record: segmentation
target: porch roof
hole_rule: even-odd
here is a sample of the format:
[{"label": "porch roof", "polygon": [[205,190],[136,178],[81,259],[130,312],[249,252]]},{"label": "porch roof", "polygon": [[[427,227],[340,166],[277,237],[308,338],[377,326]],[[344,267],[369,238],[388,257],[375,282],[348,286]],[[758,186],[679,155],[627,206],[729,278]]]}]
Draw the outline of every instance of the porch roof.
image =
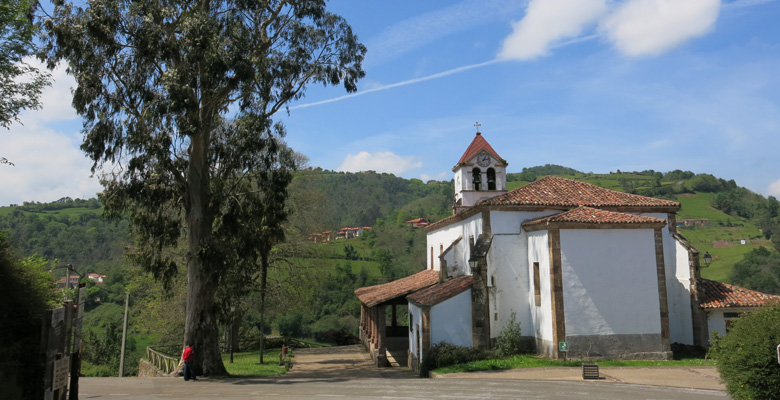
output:
[{"label": "porch roof", "polygon": [[449,299],[463,292],[471,287],[473,282],[473,275],[466,275],[453,278],[449,280],[429,287],[410,294],[406,299],[420,306],[432,306]]},{"label": "porch roof", "polygon": [[414,274],[388,283],[360,288],[354,292],[362,303],[368,307],[373,307],[377,305],[397,298],[438,283],[440,272],[435,270],[425,270]]},{"label": "porch roof", "polygon": [[714,281],[701,278],[699,282],[701,290],[701,300],[700,307],[706,309],[738,308],[741,307],[759,307],[774,302],[780,301],[780,296],[775,295],[771,295],[721,282]]}]

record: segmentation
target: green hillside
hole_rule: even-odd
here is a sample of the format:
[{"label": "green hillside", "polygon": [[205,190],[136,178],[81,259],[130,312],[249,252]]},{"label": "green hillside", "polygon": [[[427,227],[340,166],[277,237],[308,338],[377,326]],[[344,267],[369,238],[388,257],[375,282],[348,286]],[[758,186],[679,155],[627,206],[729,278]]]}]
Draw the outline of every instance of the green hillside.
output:
[{"label": "green hillside", "polygon": [[[405,225],[405,221],[420,217],[435,221],[452,214],[453,182],[427,182],[371,172],[349,173],[310,169],[299,171],[289,188],[288,210],[291,214],[286,226],[287,243],[277,245],[272,254],[265,319],[273,332],[341,344],[353,335],[361,312],[353,290],[403,277],[426,268],[425,230]],[[5,231],[20,257],[43,256],[46,270],[71,263],[82,274],[93,272],[107,276],[105,284],[89,283],[86,325],[92,341],[107,349],[117,348],[117,329],[127,289],[132,293],[130,327],[133,360],[141,356],[146,345],[179,345],[183,329],[184,273],[180,273],[173,287],[166,290],[147,273],[130,264],[125,254],[133,245],[128,219],[104,220],[98,200],[64,199],[51,203],[27,202],[20,206],[0,207],[0,231]],[[689,219],[708,219],[703,226],[678,226],[678,231],[702,252],[713,254],[713,264],[701,273],[705,277],[771,293],[780,292],[780,256],[775,252],[780,205],[774,197],[767,199],[711,175],[676,170],[665,173],[648,171],[599,174],[585,173],[557,165],[547,165],[507,174],[507,183],[510,190],[551,174],[586,182],[615,190],[680,201],[679,223]],[[245,346],[256,345],[259,332],[259,299],[252,293],[240,300],[241,336]],[[314,244],[308,235],[346,227],[371,227],[361,237]],[[90,374],[110,374],[118,360],[101,358],[95,351],[85,363]],[[64,277],[64,269],[53,269],[57,279]],[[223,308],[228,303],[218,299]],[[220,318],[227,318],[224,309]]]}]

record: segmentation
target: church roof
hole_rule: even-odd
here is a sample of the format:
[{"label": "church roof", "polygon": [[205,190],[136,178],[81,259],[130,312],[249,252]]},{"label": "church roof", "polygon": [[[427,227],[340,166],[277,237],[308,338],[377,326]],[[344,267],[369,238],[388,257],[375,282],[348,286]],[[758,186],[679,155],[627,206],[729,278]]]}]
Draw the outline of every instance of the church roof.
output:
[{"label": "church roof", "polygon": [[654,198],[611,190],[587,183],[554,176],[547,176],[509,192],[480,201],[477,205],[532,205],[569,207],[586,206],[599,208],[608,207],[659,207],[677,209],[681,208],[679,202]]},{"label": "church roof", "polygon": [[478,132],[472,142],[464,153],[461,158],[453,169],[453,171],[458,168],[459,165],[466,162],[483,150],[487,152],[492,156],[498,160],[504,161],[503,160],[483,137],[480,132]]},{"label": "church roof", "polygon": [[372,307],[377,305],[397,298],[438,283],[440,272],[435,270],[424,270],[413,275],[383,284],[360,288],[354,292],[362,303],[368,307]]},{"label": "church roof", "polygon": [[710,309],[752,307],[757,307],[780,301],[780,296],[766,294],[732,285],[703,278],[699,280],[699,285],[701,297],[700,308]]},{"label": "church roof", "polygon": [[408,295],[407,299],[412,302],[421,306],[432,306],[451,298],[463,292],[471,287],[473,280],[473,275],[466,275],[453,278],[449,280],[418,291]]},{"label": "church roof", "polygon": [[552,223],[563,224],[568,224],[623,225],[664,225],[666,221],[662,219],[619,212],[603,210],[585,206],[581,206],[572,210],[549,216],[526,221],[522,223],[523,228],[529,228],[538,226],[542,228],[547,225]]}]

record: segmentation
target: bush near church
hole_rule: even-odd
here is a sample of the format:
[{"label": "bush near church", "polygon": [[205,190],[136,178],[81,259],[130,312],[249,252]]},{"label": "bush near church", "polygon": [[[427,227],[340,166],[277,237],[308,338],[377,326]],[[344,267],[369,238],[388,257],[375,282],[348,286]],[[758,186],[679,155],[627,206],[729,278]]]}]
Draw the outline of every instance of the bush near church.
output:
[{"label": "bush near church", "polygon": [[777,347],[780,342],[780,304],[774,304],[759,309],[736,320],[729,330],[728,334],[715,340],[712,346],[711,353],[716,359],[717,367],[721,377],[726,383],[727,392],[736,400],[745,399],[769,399],[776,398],[780,392],[780,365],[778,364]]}]

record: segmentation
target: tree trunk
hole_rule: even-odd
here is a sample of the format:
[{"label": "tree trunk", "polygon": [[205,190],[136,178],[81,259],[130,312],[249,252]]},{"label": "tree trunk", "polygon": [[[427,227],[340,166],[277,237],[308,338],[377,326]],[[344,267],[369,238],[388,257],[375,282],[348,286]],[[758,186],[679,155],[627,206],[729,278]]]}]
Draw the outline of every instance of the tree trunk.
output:
[{"label": "tree trunk", "polygon": [[262,365],[264,361],[264,339],[265,335],[264,331],[265,327],[264,313],[265,299],[267,283],[268,259],[268,252],[264,247],[261,251],[261,274],[260,297],[260,328],[261,332],[260,347],[260,364]]},{"label": "tree trunk", "polygon": [[216,289],[216,283],[210,269],[202,257],[201,249],[209,245],[212,234],[213,217],[208,208],[210,200],[209,191],[209,172],[207,152],[208,152],[209,134],[205,129],[191,138],[186,205],[186,218],[188,233],[187,297],[184,341],[193,347],[195,373],[201,375],[227,375],[221,356],[214,300]]},{"label": "tree trunk", "polygon": [[230,344],[232,352],[240,352],[239,341],[239,330],[241,323],[242,317],[239,313],[239,315],[232,318],[230,337]]}]

